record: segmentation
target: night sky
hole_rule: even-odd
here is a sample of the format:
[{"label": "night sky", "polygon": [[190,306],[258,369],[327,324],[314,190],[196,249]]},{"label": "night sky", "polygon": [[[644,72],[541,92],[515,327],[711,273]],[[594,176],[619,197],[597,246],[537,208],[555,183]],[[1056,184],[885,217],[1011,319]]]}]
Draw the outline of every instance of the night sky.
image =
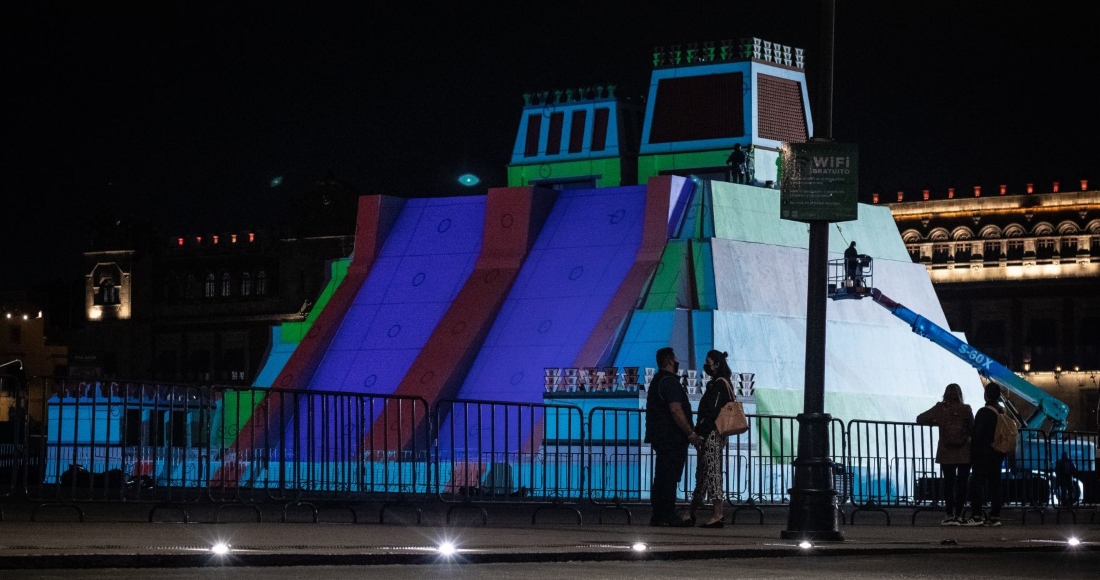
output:
[{"label": "night sky", "polygon": [[[39,283],[81,278],[80,259],[92,220],[156,221],[166,234],[271,226],[291,195],[303,192],[329,171],[361,193],[414,197],[482,193],[489,187],[503,186],[525,93],[615,83],[618,95],[639,98],[647,91],[653,46],[756,37],[806,49],[811,94],[822,57],[818,1],[728,2],[524,2],[522,6],[495,10],[424,3],[218,3],[20,2],[0,3],[4,153],[1,293],[22,290]],[[1082,178],[1100,187],[1100,57],[1097,10],[1087,2],[1046,1],[1011,10],[1002,4],[961,1],[908,3],[836,0],[833,139],[860,145],[860,196],[881,192],[1008,187],[1019,192],[1030,181],[1043,193],[1057,180],[1064,190],[1077,189]],[[467,170],[483,177],[479,189],[462,191],[453,180]]]}]

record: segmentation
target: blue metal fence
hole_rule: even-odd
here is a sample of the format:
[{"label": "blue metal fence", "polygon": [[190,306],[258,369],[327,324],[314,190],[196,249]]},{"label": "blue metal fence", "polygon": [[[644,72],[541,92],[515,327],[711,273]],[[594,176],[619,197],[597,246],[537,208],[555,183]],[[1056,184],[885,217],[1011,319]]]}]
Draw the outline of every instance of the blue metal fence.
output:
[{"label": "blue metal fence", "polygon": [[[44,505],[120,501],[183,505],[205,500],[234,505],[267,502],[302,505],[346,505],[367,501],[408,502],[435,499],[460,507],[526,503],[539,508],[575,508],[583,502],[618,510],[648,504],[654,457],[645,439],[644,409],[591,407],[587,415],[575,405],[446,399],[431,407],[421,398],[334,392],[57,379],[44,382],[45,417],[40,435],[21,428],[11,442],[0,444],[0,497],[19,494]],[[933,427],[899,422],[833,419],[829,432],[838,506],[861,510],[906,507],[916,513],[942,505],[941,481],[934,454],[939,432]],[[1023,431],[1018,450],[1005,461],[1004,482],[1006,505],[1027,510],[1093,508],[1099,505],[1095,433]],[[750,431],[730,439],[725,455],[726,501],[736,509],[787,505],[793,481],[799,426],[796,417],[750,414]],[[690,503],[697,457],[692,449],[679,486],[681,503]]]}]

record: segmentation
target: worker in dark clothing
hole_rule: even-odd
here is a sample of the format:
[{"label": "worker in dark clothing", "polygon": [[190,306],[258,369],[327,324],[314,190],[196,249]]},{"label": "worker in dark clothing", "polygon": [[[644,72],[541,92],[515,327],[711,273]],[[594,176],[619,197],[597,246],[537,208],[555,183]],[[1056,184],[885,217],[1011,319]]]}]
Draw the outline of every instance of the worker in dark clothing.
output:
[{"label": "worker in dark clothing", "polygon": [[747,183],[747,156],[739,142],[725,161],[731,168],[734,183],[744,184]]},{"label": "worker in dark clothing", "polygon": [[[971,508],[971,516],[961,523],[965,526],[981,526],[996,527],[1001,525],[1000,514],[1003,502],[1001,484],[1001,472],[1005,454],[995,450],[992,446],[999,414],[1007,412],[1000,404],[1001,397],[1000,386],[996,383],[990,382],[985,387],[984,395],[985,405],[976,411],[971,440],[971,452],[972,470],[970,480]],[[988,514],[984,514],[983,507],[987,491],[992,506]]]},{"label": "worker in dark clothing", "polygon": [[859,275],[860,265],[860,258],[857,250],[855,241],[851,241],[849,247],[845,250],[844,254],[846,273],[846,278],[853,281],[853,286],[859,286],[861,282],[861,278]]}]

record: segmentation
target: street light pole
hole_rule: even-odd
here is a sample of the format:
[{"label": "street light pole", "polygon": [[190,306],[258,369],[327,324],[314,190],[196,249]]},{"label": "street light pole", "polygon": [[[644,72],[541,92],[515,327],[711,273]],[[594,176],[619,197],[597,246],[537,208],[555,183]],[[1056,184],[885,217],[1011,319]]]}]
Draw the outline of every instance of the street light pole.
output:
[{"label": "street light pole", "polygon": [[[814,220],[809,223],[810,231],[808,251],[806,343],[805,363],[804,412],[798,416],[799,426],[797,457],[794,462],[794,477],[790,503],[787,529],[781,532],[781,538],[829,541],[840,541],[844,538],[838,528],[838,509],[834,484],[834,465],[831,458],[829,428],[832,417],[824,412],[824,391],[828,266],[828,244],[830,221]],[[822,106],[814,112],[821,113],[820,123],[815,123],[815,140],[831,140],[833,40],[835,13],[835,0],[823,0],[821,40],[822,58],[818,104]]]}]

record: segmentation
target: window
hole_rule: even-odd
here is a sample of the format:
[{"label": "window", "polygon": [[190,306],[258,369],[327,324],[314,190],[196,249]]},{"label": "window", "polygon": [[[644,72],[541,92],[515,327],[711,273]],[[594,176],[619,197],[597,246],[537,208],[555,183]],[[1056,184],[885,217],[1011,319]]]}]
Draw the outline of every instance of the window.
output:
[{"label": "window", "polygon": [[231,275],[227,272],[222,272],[221,295],[223,297],[228,297],[231,295],[232,285]]},{"label": "window", "polygon": [[971,244],[968,242],[961,242],[956,244],[954,258],[958,262],[966,262],[971,260]]},{"label": "window", "polygon": [[1010,260],[1022,260],[1024,253],[1024,244],[1023,240],[1014,239],[1007,242],[1006,258]]},{"label": "window", "polygon": [[203,296],[207,298],[212,298],[215,294],[215,277],[213,273],[207,273],[204,286],[204,291]]},{"label": "window", "polygon": [[583,110],[578,110],[573,112],[572,117],[568,150],[569,153],[578,153],[582,151],[583,147],[587,112]]},{"label": "window", "polygon": [[984,243],[983,257],[987,261],[999,260],[1001,256],[1002,243],[999,241],[988,241]]},{"label": "window", "polygon": [[105,278],[100,281],[99,296],[99,304],[104,305],[113,305],[119,303],[119,292],[112,278]]},{"label": "window", "polygon": [[1055,240],[1052,238],[1040,238],[1037,242],[1036,259],[1049,259],[1053,257],[1055,245]]},{"label": "window", "polygon": [[259,270],[257,274],[255,293],[259,296],[266,295],[267,291],[267,287],[266,270]]},{"label": "window", "polygon": [[944,243],[933,244],[933,254],[932,259],[933,263],[942,264],[947,262],[950,249],[949,244]]},{"label": "window", "polygon": [[9,325],[9,342],[12,344],[21,344],[21,338],[22,336],[21,327],[17,325]]},{"label": "window", "polygon": [[564,112],[551,113],[549,122],[548,135],[546,151],[546,155],[555,155],[559,154],[561,149],[562,135],[564,120]]},{"label": "window", "polygon": [[1076,256],[1077,252],[1077,237],[1067,236],[1060,239],[1060,256],[1063,258],[1072,258]]},{"label": "window", "polygon": [[251,277],[249,272],[241,272],[240,293],[241,296],[250,296],[252,292],[252,284]]}]

